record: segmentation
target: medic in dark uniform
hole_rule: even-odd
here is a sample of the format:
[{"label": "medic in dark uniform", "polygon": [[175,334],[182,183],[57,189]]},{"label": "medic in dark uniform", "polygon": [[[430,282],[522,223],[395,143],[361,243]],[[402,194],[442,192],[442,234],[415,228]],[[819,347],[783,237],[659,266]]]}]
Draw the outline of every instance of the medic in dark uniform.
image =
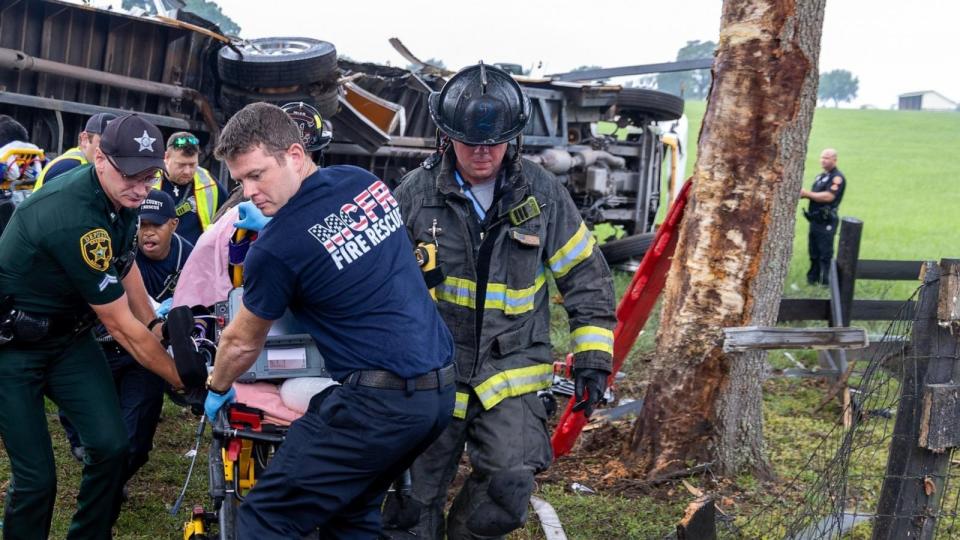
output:
[{"label": "medic in dark uniform", "polygon": [[389,484],[444,430],[453,415],[455,374],[452,364],[452,338],[427,291],[400,216],[399,204],[385,184],[365,170],[350,165],[318,169],[305,150],[296,125],[280,108],[257,102],[236,113],[221,133],[217,151],[253,203],[272,220],[265,226],[244,260],[244,294],[242,307],[221,336],[205,409],[211,419],[235,395],[231,384],[257,360],[271,325],[289,309],[316,342],[332,377],[341,383],[315,396],[304,416],[292,424],[282,445],[239,510],[239,539],[299,538],[321,527],[329,537],[341,538],[377,538],[380,533],[380,507]]},{"label": "medic in dark uniform", "polygon": [[824,172],[817,176],[811,190],[801,189],[800,196],[810,200],[809,206],[804,215],[810,223],[808,242],[808,248],[811,265],[806,277],[809,285],[827,284],[829,280],[829,267],[833,254],[833,245],[839,222],[838,208],[843,196],[846,184],[845,175],[836,167],[837,151],[827,148],[821,153],[820,162]]}]

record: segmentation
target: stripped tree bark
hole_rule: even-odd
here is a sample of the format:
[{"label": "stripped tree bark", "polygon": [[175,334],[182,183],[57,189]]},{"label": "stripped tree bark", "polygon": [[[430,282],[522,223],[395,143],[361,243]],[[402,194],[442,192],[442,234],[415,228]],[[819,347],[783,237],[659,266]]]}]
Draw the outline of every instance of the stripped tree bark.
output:
[{"label": "stripped tree bark", "polygon": [[718,48],[713,67],[713,84],[700,134],[692,195],[665,290],[651,381],[626,454],[640,474],[648,477],[710,461],[718,471],[729,474],[747,470],[763,474],[768,472],[762,433],[762,384],[765,352],[722,353],[723,327],[774,325],[791,254],[796,209],[818,85],[818,64],[825,0],[725,0]]}]

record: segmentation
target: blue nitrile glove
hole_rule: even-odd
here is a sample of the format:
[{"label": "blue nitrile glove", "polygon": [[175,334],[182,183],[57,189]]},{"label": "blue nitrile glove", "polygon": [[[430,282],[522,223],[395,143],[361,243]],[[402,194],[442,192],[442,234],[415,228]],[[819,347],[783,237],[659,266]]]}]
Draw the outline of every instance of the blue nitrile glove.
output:
[{"label": "blue nitrile glove", "polygon": [[217,414],[223,406],[236,400],[236,393],[231,384],[230,390],[223,394],[219,394],[209,389],[204,404],[204,409],[209,421],[211,422],[215,422]]},{"label": "blue nitrile glove", "polygon": [[239,220],[234,223],[235,228],[241,228],[253,231],[261,231],[272,218],[264,216],[262,212],[256,206],[252,201],[246,201],[241,203],[237,206],[239,213]]},{"label": "blue nitrile glove", "polygon": [[173,298],[171,297],[161,303],[156,307],[155,312],[156,316],[162,318],[166,317],[169,313],[172,307]]}]

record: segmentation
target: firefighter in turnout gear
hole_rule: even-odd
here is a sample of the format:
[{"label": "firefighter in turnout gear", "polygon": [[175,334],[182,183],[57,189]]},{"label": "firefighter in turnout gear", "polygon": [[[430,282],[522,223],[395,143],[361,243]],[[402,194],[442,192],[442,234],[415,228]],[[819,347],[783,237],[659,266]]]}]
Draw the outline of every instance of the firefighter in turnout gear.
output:
[{"label": "firefighter in turnout gear", "polygon": [[808,242],[809,257],[811,262],[807,277],[808,285],[827,285],[829,281],[829,267],[833,254],[833,245],[839,222],[838,209],[846,187],[845,175],[836,167],[837,151],[827,148],[821,153],[820,160],[823,172],[817,176],[811,190],[801,189],[800,197],[810,200],[808,209],[803,214],[810,223]]},{"label": "firefighter in turnout gear", "polygon": [[[423,538],[497,538],[523,526],[536,474],[546,469],[552,460],[545,406],[537,392],[551,387],[553,375],[549,323],[548,272],[554,277],[569,316],[578,409],[589,415],[604,394],[612,363],[615,298],[610,271],[567,191],[551,173],[520,156],[520,135],[530,115],[530,102],[516,82],[504,71],[481,63],[461,70],[429,98],[430,113],[442,133],[438,152],[405,177],[397,191],[405,224],[415,246],[434,246],[437,268],[425,274],[441,314],[453,334],[456,346],[457,396],[453,422],[412,466],[412,499],[421,506],[420,520],[412,532]],[[456,498],[445,522],[443,513],[448,486],[455,475],[465,443],[473,470]]]}]

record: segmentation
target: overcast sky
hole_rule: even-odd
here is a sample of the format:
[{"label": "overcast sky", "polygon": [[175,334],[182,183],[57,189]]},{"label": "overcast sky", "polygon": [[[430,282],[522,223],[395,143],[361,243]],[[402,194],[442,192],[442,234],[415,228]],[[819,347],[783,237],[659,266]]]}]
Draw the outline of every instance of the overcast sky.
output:
[{"label": "overcast sky", "polygon": [[[483,0],[478,2],[422,0],[363,1],[272,0],[264,3],[247,0],[218,0],[224,11],[241,26],[243,38],[285,35],[317,37],[334,43],[340,53],[356,60],[408,65],[388,44],[388,37],[399,37],[420,59],[440,58],[452,69],[478,61],[519,63],[529,68],[541,61],[547,74],[589,65],[608,67],[670,61],[688,40],[718,40],[721,0],[585,0],[577,2],[569,0]],[[851,106],[870,105],[886,109],[895,103],[899,93],[934,89],[954,101],[960,100],[960,57],[957,52],[960,0],[827,0],[819,70],[847,69],[860,79],[859,97]]]}]

